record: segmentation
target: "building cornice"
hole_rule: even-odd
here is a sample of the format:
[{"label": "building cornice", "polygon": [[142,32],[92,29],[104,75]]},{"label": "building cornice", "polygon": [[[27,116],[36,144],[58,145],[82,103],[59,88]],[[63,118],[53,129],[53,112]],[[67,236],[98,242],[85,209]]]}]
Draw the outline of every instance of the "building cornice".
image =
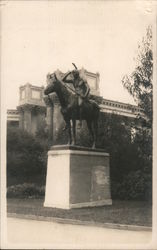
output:
[{"label": "building cornice", "polygon": [[35,112],[39,112],[44,113],[46,112],[46,106],[42,106],[31,104],[27,104],[29,103],[17,106],[17,110],[20,112],[26,111],[27,110]]},{"label": "building cornice", "polygon": [[19,121],[20,115],[19,116],[19,111],[16,109],[8,109],[7,112],[7,121]]}]

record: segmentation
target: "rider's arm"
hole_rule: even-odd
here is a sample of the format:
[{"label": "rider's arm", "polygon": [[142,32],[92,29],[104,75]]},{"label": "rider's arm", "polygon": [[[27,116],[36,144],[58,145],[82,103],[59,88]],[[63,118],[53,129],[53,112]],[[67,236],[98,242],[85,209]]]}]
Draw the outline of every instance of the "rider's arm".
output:
[{"label": "rider's arm", "polygon": [[65,80],[62,82],[69,83],[73,83],[73,80]]},{"label": "rider's arm", "polygon": [[73,83],[73,81],[72,80],[68,80],[66,79],[71,73],[72,72],[68,72],[64,77],[62,80],[64,82],[69,83]]}]

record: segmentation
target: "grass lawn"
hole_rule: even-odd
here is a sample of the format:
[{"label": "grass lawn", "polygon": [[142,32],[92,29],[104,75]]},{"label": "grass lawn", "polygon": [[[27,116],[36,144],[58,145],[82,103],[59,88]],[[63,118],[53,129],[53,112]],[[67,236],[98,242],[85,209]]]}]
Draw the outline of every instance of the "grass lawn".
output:
[{"label": "grass lawn", "polygon": [[13,213],[29,215],[33,215],[49,217],[53,217],[71,219],[79,220],[84,221],[89,221],[103,223],[114,223],[130,225],[148,226],[152,227],[152,207],[149,203],[141,201],[113,201],[113,205],[100,207],[84,208],[74,209],[68,210],[53,208],[49,208],[43,207],[44,199],[33,199],[8,199],[7,205],[7,209],[8,213]]}]

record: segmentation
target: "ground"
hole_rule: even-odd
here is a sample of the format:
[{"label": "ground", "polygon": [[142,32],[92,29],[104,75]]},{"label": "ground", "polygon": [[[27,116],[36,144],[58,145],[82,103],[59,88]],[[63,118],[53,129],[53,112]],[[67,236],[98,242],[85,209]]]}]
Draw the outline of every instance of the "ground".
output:
[{"label": "ground", "polygon": [[87,208],[83,208],[67,210],[54,208],[47,208],[43,207],[44,199],[34,199],[28,198],[30,199],[8,199],[8,204],[7,209],[8,213],[14,213],[28,215],[33,215],[49,217],[53,217],[78,220],[85,221],[100,223],[113,223],[129,225],[147,226],[150,227],[152,226],[152,207],[150,203],[142,201],[113,201],[113,205],[100,207]]},{"label": "ground", "polygon": [[92,226],[64,224],[54,222],[46,221],[41,221],[24,219],[14,218],[8,218],[7,222],[7,249],[156,249],[151,246],[152,236],[152,231],[140,231],[122,230],[118,230],[100,227]]}]

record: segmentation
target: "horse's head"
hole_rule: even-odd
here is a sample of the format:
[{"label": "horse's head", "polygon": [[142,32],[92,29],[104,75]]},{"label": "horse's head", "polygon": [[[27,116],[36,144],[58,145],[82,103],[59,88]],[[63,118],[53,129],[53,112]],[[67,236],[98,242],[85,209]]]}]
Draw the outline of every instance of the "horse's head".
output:
[{"label": "horse's head", "polygon": [[56,71],[56,72],[52,74],[48,74],[47,77],[47,85],[44,91],[45,96],[55,92],[57,95],[59,99],[61,106],[65,106],[64,107],[68,105],[70,96],[71,96],[71,92],[67,89],[62,81],[62,73],[58,71]]},{"label": "horse's head", "polygon": [[44,94],[47,95],[56,91],[56,87],[57,79],[55,75],[56,74],[47,74],[47,85],[44,91]]}]

